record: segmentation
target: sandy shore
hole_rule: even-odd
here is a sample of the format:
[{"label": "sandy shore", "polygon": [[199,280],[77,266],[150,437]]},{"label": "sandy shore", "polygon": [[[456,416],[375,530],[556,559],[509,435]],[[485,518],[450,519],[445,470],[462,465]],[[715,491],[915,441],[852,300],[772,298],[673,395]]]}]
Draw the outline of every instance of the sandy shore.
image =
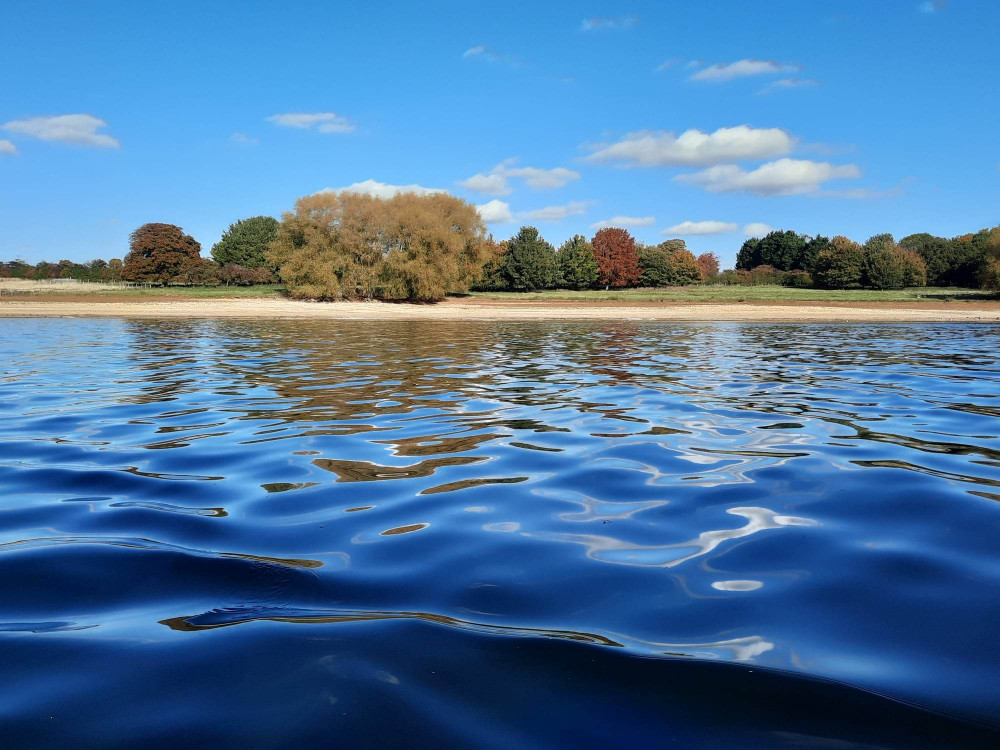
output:
[{"label": "sandy shore", "polygon": [[622,320],[721,321],[937,322],[950,321],[975,322],[1000,322],[1000,303],[865,304],[861,303],[728,304],[698,303],[595,304],[551,301],[511,301],[455,299],[436,304],[406,304],[371,302],[318,303],[277,299],[217,299],[197,300],[131,299],[56,300],[48,299],[0,300],[0,317],[89,317],[170,318],[387,320]]}]

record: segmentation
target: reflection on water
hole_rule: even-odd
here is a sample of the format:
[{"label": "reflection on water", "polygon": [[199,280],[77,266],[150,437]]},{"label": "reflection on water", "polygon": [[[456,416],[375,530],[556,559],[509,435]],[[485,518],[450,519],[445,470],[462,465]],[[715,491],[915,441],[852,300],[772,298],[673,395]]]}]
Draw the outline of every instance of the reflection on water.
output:
[{"label": "reflection on water", "polygon": [[[8,320],[0,331],[0,643],[10,679],[0,690],[0,711],[29,746],[55,744],[50,736],[32,733],[37,712],[65,713],[72,738],[98,746],[123,739],[150,744],[202,730],[226,747],[281,723],[303,743],[326,726],[309,701],[333,707],[345,737],[372,720],[391,688],[397,728],[419,722],[443,744],[507,747],[547,736],[547,724],[519,735],[528,699],[597,718],[601,699],[617,707],[584,737],[641,743],[663,721],[691,746],[920,746],[898,726],[918,726],[934,747],[974,747],[978,737],[919,718],[873,694],[1000,727],[1000,690],[997,685],[1000,560],[1000,328],[967,325],[499,324],[190,321]],[[700,716],[696,695],[739,695],[737,672],[704,671],[720,662],[750,666],[763,683],[802,694],[800,711],[813,725],[763,725],[776,708],[757,704],[731,738],[715,720],[685,724],[677,714],[639,710],[648,694]],[[817,678],[870,692],[855,708],[873,722],[863,734],[817,720],[829,690]],[[177,694],[175,668],[224,677],[229,724],[212,730],[203,706],[226,698]],[[625,705],[599,688],[585,662],[640,688]],[[133,719],[89,724],[98,701]],[[515,721],[470,729],[479,707]],[[117,666],[136,660],[148,677],[140,687]],[[662,693],[686,683],[689,697]],[[553,687],[556,673],[578,678]],[[572,657],[567,641],[589,649]],[[39,667],[59,662],[58,676]]]}]

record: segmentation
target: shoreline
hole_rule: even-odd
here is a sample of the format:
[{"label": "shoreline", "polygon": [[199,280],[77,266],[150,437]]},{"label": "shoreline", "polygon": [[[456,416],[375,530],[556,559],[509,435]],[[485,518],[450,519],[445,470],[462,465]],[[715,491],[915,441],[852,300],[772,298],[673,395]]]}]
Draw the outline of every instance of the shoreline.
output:
[{"label": "shoreline", "polygon": [[648,302],[634,303],[527,300],[487,300],[455,297],[438,303],[348,302],[313,302],[282,299],[154,299],[105,300],[49,299],[0,299],[0,318],[46,317],[172,319],[214,318],[225,319],[268,319],[502,321],[656,321],[729,322],[1000,322],[1000,303],[964,302],[895,303],[811,302],[805,301],[729,303],[697,302]]}]

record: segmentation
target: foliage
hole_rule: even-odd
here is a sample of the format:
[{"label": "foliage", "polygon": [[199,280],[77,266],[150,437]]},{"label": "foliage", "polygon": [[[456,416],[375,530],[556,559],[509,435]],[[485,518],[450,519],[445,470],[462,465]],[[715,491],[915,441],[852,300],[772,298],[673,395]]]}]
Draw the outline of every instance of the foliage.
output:
[{"label": "foliage", "polygon": [[700,283],[703,279],[701,268],[692,253],[686,249],[683,241],[669,240],[654,246],[640,246],[638,252],[641,271],[640,285],[648,287],[682,286]]},{"label": "foliage", "polygon": [[210,259],[202,258],[198,263],[189,265],[186,269],[173,280],[173,283],[196,286],[216,286],[220,284],[220,268],[216,262]]},{"label": "foliage", "polygon": [[591,242],[598,268],[598,282],[607,288],[633,286],[639,281],[641,273],[635,240],[626,230],[619,228],[605,228],[598,231]]},{"label": "foliage", "polygon": [[821,288],[834,289],[847,289],[860,287],[863,277],[864,254],[861,246],[845,237],[836,235],[817,255],[813,275],[814,282]]},{"label": "foliage", "polygon": [[226,285],[243,286],[248,286],[256,284],[270,284],[275,282],[275,276],[268,267],[259,267],[251,268],[234,264],[229,264],[220,267],[218,271],[219,280]]},{"label": "foliage", "polygon": [[985,244],[985,256],[981,278],[983,288],[994,291],[1000,291],[1000,225],[988,232]]},{"label": "foliage", "polygon": [[580,235],[576,235],[561,245],[557,253],[562,281],[565,287],[571,289],[586,289],[593,288],[598,280],[598,268],[594,255],[593,247],[587,242],[586,238]]},{"label": "foliage", "polygon": [[805,289],[812,288],[814,284],[812,276],[809,272],[801,270],[795,270],[785,273],[781,281],[782,285],[799,289]]},{"label": "foliage", "polygon": [[249,268],[256,268],[268,266],[266,256],[270,243],[274,241],[277,235],[278,221],[271,216],[257,216],[240,220],[230,225],[221,238],[211,249],[212,258],[221,266],[234,265]]},{"label": "foliage", "polygon": [[789,230],[774,230],[762,238],[750,238],[745,241],[737,256],[736,269],[748,270],[764,265],[783,271],[796,270],[811,270],[816,255],[821,246],[811,246],[806,237]]},{"label": "foliage", "polygon": [[713,280],[719,275],[720,267],[719,257],[713,251],[700,254],[696,259],[701,275],[702,281],[708,281]]},{"label": "foliage", "polygon": [[560,285],[560,264],[554,248],[540,236],[536,227],[524,226],[515,235],[506,242],[506,250],[500,270],[500,276],[506,289],[514,291],[528,291],[554,288]]},{"label": "foliage", "polygon": [[474,206],[457,198],[442,194],[420,195],[406,192],[387,199],[361,194],[325,192],[299,198],[293,211],[284,214],[267,260],[278,269],[292,296],[323,299],[366,298],[431,300],[443,298],[448,292],[465,292],[479,276],[492,253],[485,237],[485,228]]},{"label": "foliage", "polygon": [[130,250],[123,263],[122,278],[127,281],[165,285],[191,270],[201,262],[200,251],[200,244],[189,235],[184,234],[182,229],[174,225],[161,223],[149,223],[141,226],[130,234]]}]

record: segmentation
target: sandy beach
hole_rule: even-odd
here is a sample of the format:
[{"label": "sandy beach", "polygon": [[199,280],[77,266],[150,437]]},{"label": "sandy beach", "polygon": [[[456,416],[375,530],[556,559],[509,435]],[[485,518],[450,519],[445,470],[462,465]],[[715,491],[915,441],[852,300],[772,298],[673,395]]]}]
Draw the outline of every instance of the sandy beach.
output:
[{"label": "sandy beach", "polygon": [[66,295],[0,299],[0,317],[111,317],[159,319],[197,318],[259,319],[400,320],[523,320],[626,320],[778,322],[1000,322],[1000,303],[904,303],[674,303],[647,303],[639,304],[453,299],[434,304],[411,304],[372,302],[313,302],[278,299],[209,299],[203,300],[155,298],[82,299]]}]

